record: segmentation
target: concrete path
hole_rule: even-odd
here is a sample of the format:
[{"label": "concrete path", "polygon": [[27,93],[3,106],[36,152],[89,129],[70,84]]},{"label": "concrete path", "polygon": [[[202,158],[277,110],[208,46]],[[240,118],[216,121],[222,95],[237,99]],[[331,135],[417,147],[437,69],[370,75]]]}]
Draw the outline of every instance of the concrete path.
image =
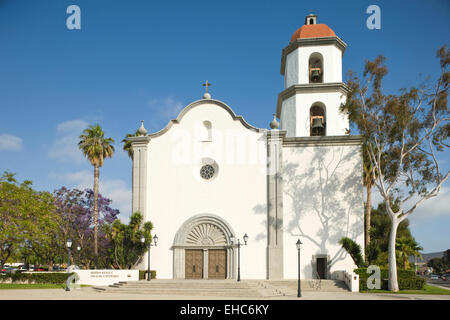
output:
[{"label": "concrete path", "polygon": [[[236,297],[214,296],[213,294],[206,296],[178,295],[155,295],[112,292],[99,292],[91,287],[86,287],[78,289],[74,289],[68,292],[62,289],[26,289],[0,290],[0,300],[187,300],[283,300],[294,300],[299,299],[293,295],[266,297],[258,296]],[[301,300],[450,300],[450,295],[421,295],[413,294],[409,295],[401,294],[376,294],[362,293],[340,292],[319,292],[308,291],[303,292]]]}]

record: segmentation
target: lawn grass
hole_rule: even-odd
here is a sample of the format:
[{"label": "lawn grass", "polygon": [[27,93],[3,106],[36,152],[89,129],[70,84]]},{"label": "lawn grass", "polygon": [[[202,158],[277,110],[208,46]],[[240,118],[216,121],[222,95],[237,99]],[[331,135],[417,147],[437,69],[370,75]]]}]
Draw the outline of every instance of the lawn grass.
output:
[{"label": "lawn grass", "polygon": [[[28,284],[6,283],[0,283],[0,290],[5,289],[64,289],[66,288],[66,284]],[[81,285],[81,287],[89,287],[89,285]]]},{"label": "lawn grass", "polygon": [[388,290],[370,290],[360,291],[363,293],[382,293],[401,294],[424,294],[445,295],[450,295],[450,290],[445,289],[438,287],[432,285],[426,284],[423,290],[401,290],[397,292],[393,292]]}]

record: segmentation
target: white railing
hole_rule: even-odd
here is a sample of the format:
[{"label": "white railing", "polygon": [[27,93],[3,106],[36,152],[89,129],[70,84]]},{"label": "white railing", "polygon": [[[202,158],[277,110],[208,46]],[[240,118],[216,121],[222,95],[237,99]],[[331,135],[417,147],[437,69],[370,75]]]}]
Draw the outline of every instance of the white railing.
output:
[{"label": "white railing", "polygon": [[354,273],[350,273],[344,270],[339,270],[334,272],[334,277],[338,280],[344,281],[348,288],[351,292],[359,292],[359,275]]}]

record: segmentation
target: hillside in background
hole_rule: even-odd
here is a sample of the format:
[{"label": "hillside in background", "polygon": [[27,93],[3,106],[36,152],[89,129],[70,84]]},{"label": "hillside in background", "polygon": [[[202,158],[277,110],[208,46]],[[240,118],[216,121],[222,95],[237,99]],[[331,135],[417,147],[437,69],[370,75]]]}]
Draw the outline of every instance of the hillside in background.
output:
[{"label": "hillside in background", "polygon": [[[417,259],[417,263],[420,263],[425,262],[425,263],[434,258],[442,258],[444,253],[444,251],[440,251],[442,252],[423,253],[422,254],[422,259],[418,258]],[[409,259],[410,262],[414,262],[416,261],[414,256],[410,256]]]}]

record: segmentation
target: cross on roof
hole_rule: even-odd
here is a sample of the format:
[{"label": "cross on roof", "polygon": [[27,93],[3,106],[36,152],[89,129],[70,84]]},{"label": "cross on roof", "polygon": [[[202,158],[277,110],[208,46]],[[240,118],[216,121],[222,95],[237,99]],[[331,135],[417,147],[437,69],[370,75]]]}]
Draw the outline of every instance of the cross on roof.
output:
[{"label": "cross on roof", "polygon": [[208,82],[208,80],[206,80],[206,82],[203,84],[201,85],[206,87],[206,93],[208,93],[208,86],[211,86],[212,84]]}]

